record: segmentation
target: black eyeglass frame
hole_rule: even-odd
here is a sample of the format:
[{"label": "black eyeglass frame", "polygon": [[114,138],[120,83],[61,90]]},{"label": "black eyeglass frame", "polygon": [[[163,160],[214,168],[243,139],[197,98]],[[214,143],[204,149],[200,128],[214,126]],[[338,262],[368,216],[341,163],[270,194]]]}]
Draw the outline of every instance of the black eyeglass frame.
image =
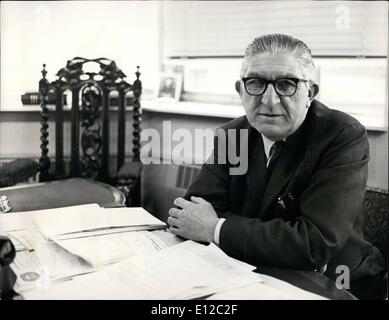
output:
[{"label": "black eyeglass frame", "polygon": [[[243,77],[245,78],[241,78],[244,84],[245,89],[246,93],[252,96],[259,96],[263,95],[266,91],[268,87],[269,84],[272,84],[276,92],[279,96],[289,97],[294,95],[296,93],[299,81],[300,82],[309,82],[311,81],[306,79],[292,78],[281,78],[274,80],[269,80],[258,77]],[[295,84],[295,88],[293,93],[288,95],[282,94],[279,93],[276,86],[276,82],[281,80],[292,80]],[[256,79],[264,81],[266,84],[263,91],[259,94],[255,94],[249,93],[246,86],[246,82],[252,79]]]}]

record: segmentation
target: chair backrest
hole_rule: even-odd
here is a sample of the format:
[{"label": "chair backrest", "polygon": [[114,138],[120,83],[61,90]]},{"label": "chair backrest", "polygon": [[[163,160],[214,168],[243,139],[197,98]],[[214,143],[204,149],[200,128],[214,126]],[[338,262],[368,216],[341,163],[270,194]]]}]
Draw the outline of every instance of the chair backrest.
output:
[{"label": "chair backrest", "polygon": [[383,255],[387,264],[388,250],[388,222],[389,200],[389,195],[387,190],[380,190],[371,188],[367,188],[364,199],[364,222],[363,227],[364,237],[375,246],[378,248]]},{"label": "chair backrest", "polygon": [[[117,67],[115,62],[106,58],[88,59],[76,57],[66,62],[66,66],[58,71],[57,75],[58,79],[50,83],[46,78],[45,63],[42,72],[43,77],[39,82],[39,90],[41,97],[41,144],[40,171],[40,181],[47,181],[70,177],[84,177],[106,182],[110,182],[109,172],[110,146],[110,112],[112,108],[112,93],[116,93],[117,97],[118,119],[117,128],[118,132],[117,149],[117,171],[123,165],[125,158],[125,149],[126,101],[131,100],[133,108],[133,126],[132,137],[133,147],[132,151],[133,161],[139,161],[140,153],[140,124],[141,120],[140,99],[142,91],[142,84],[139,78],[140,74],[138,65],[135,73],[136,79],[132,85],[123,80],[127,76]],[[70,121],[71,125],[70,160],[70,172],[65,174],[64,161],[64,97],[65,91],[71,93],[71,100]],[[48,156],[49,148],[48,129],[49,111],[47,107],[49,95],[55,95],[55,170],[50,169],[50,160]],[[84,66],[91,63],[99,68],[99,72],[88,72]]]}]

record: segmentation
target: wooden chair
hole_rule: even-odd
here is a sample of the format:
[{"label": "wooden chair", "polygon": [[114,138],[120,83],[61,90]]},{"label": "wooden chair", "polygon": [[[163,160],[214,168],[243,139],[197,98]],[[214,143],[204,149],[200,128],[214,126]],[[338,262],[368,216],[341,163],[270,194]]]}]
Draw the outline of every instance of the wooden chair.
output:
[{"label": "wooden chair", "polygon": [[[45,63],[42,72],[43,77],[39,82],[39,91],[41,98],[41,156],[39,161],[40,171],[39,178],[41,182],[60,180],[64,183],[68,183],[67,179],[76,177],[90,180],[94,180],[115,186],[125,195],[127,206],[141,206],[140,183],[142,167],[140,160],[140,131],[141,115],[140,98],[142,90],[142,84],[139,78],[140,74],[138,65],[136,73],[136,79],[132,85],[125,81],[126,75],[119,69],[114,61],[105,58],[89,59],[76,57],[66,62],[66,66],[58,71],[56,80],[50,83],[46,78]],[[112,93],[117,93],[117,135],[118,135],[115,173],[111,175],[110,170],[113,158],[110,154],[110,117],[112,112]],[[51,166],[48,154],[49,148],[48,124],[49,118],[53,113],[49,112],[47,104],[49,95],[55,95],[55,110],[54,114],[55,130],[55,165]],[[70,129],[70,161],[65,162],[64,151],[64,124],[65,120],[64,99],[65,92],[71,92]],[[133,120],[132,141],[132,159],[131,163],[125,163],[126,129],[126,101],[131,103],[133,108],[132,115]],[[88,190],[80,190],[80,198],[93,193],[93,188]],[[85,70],[86,64],[99,68],[98,72],[90,72]],[[70,185],[74,188],[74,179]],[[70,164],[67,171],[66,164]]]},{"label": "wooden chair", "polygon": [[389,195],[388,190],[368,187],[365,192],[363,207],[364,220],[363,229],[364,237],[375,246],[378,248],[384,257],[387,264],[388,254],[388,213]]},{"label": "wooden chair", "polygon": [[376,292],[372,293],[370,299],[388,299],[388,222],[389,194],[387,190],[377,188],[367,187],[364,198],[363,209],[364,218],[363,229],[364,237],[376,247],[379,249],[384,258],[385,266],[385,271],[382,276],[382,280],[378,281]]},{"label": "wooden chair", "polygon": [[22,182],[26,182],[30,178],[34,178],[39,168],[38,163],[32,159],[27,159],[21,158],[19,159],[15,159],[7,163],[0,165],[0,188],[12,186]]}]

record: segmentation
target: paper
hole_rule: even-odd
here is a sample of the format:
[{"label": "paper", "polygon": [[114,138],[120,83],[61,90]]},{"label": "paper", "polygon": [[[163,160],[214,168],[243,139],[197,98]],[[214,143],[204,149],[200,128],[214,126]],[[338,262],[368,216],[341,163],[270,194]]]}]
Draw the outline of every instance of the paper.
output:
[{"label": "paper", "polygon": [[[80,225],[80,220],[93,226],[95,222],[93,220],[89,220],[90,217],[94,217],[93,212],[100,210],[104,210],[97,204],[88,204],[84,205],[81,205],[66,207],[51,209],[28,211],[4,214],[0,216],[0,232],[4,232],[8,231],[35,228],[37,221],[47,221],[48,227],[50,225],[54,230],[59,229],[72,229],[72,224],[77,221]],[[72,223],[72,219],[76,219]]]},{"label": "paper", "polygon": [[232,290],[246,285],[250,285],[263,282],[262,278],[257,274],[253,272],[245,272],[238,275],[233,275],[229,278],[226,278],[223,282],[219,282],[211,285],[205,286],[197,286],[189,290],[174,297],[174,299],[179,299],[183,300],[201,298],[205,299],[205,298],[216,293]]},{"label": "paper", "polygon": [[[0,234],[4,234],[9,231],[28,229],[38,227],[47,235],[56,236],[61,235],[62,239],[77,237],[114,233],[122,231],[130,231],[147,230],[164,229],[166,224],[140,207],[132,208],[102,208],[97,204],[87,204],[85,205],[80,205],[53,209],[39,210],[0,215]],[[124,230],[118,230],[123,228],[127,228]]]},{"label": "paper", "polygon": [[135,232],[120,233],[79,238],[63,240],[53,239],[57,244],[71,253],[80,257],[95,267],[115,262],[134,255],[139,255],[152,254],[168,247],[158,237],[147,231],[133,231]]},{"label": "paper", "polygon": [[107,223],[103,219],[107,217],[99,214],[103,209],[96,204],[89,204],[87,205],[83,205],[66,207],[46,210],[38,211],[40,212],[34,214],[34,221],[37,227],[46,235],[54,235],[80,231],[98,229]]},{"label": "paper", "polygon": [[49,283],[53,281],[63,279],[77,275],[98,270],[90,266],[87,262],[63,249],[53,242],[47,242],[40,237],[40,233],[31,231],[26,238],[28,242],[33,244],[34,249],[18,251],[14,260],[11,266],[17,277],[17,281],[15,285],[14,290],[20,293],[26,290],[30,290]]},{"label": "paper", "polygon": [[104,208],[102,209],[105,214],[109,216],[110,227],[135,226],[140,226],[157,225],[166,226],[166,224],[157,218],[152,215],[142,207],[132,207],[130,208],[125,207],[121,208]]},{"label": "paper", "polygon": [[14,290],[20,293],[25,290],[29,290],[39,288],[39,284],[43,282],[43,275],[41,271],[39,259],[34,251],[21,251],[17,253],[17,254],[11,266],[17,277],[16,282],[14,286]]},{"label": "paper", "polygon": [[[229,282],[232,276],[250,278],[252,273],[248,267],[234,262],[230,257],[212,253],[221,250],[215,246],[205,246],[189,241],[168,248],[151,255],[133,257],[105,267],[100,271],[78,277],[66,282],[55,284],[49,288],[27,292],[24,297],[28,299],[179,299],[190,294],[198,297],[215,292],[218,287],[222,287]],[[260,281],[259,276],[255,275],[248,282],[254,283]]]},{"label": "paper", "polygon": [[40,262],[42,267],[48,271],[51,280],[57,280],[73,276],[90,272],[96,271],[98,269],[93,267],[89,264],[83,259],[79,257],[72,254],[56,244],[52,242],[43,242],[35,246],[35,252]]},{"label": "paper", "polygon": [[160,239],[169,247],[175,245],[176,245],[185,241],[184,239],[176,235],[175,235],[169,231],[165,230],[155,230],[151,232],[158,237]]},{"label": "paper", "polygon": [[268,286],[283,292],[287,294],[289,297],[289,299],[301,299],[305,300],[316,299],[328,299],[324,297],[307,291],[299,288],[289,283],[273,277],[264,274],[260,274],[264,281],[264,283]]},{"label": "paper", "polygon": [[6,234],[7,231],[23,230],[24,229],[31,228],[33,225],[33,216],[28,213],[22,212],[18,213],[14,213],[0,214],[0,234]]},{"label": "paper", "polygon": [[96,230],[88,231],[77,232],[64,234],[53,236],[51,237],[55,237],[58,240],[74,239],[81,238],[85,238],[104,235],[112,234],[125,233],[146,230],[160,230],[165,229],[165,225],[147,225],[143,226],[137,226],[123,227],[119,227],[104,229],[100,229]]},{"label": "paper", "polygon": [[24,230],[20,230],[8,231],[3,234],[8,237],[12,242],[14,246],[16,251],[19,252],[17,251],[33,250],[33,243],[31,242],[31,238],[30,233],[33,232],[29,229],[22,229]]},{"label": "paper", "polygon": [[[188,250],[202,258],[215,268],[219,272],[223,272],[227,277],[222,281],[206,285],[197,285],[189,290],[174,297],[176,299],[192,299],[205,296],[217,292],[244,285],[263,281],[259,275],[251,271],[257,268],[255,267],[230,257],[221,250],[214,244],[212,243],[207,246],[196,243],[192,241],[187,241],[182,244],[179,250]],[[169,250],[174,251],[178,249],[174,247]]]},{"label": "paper", "polygon": [[46,212],[35,216],[34,220],[38,228],[46,235],[50,236],[55,236],[79,232],[111,228],[130,227],[138,227],[142,229],[149,227],[152,229],[157,228],[165,228],[166,224],[156,218],[142,208],[119,208],[107,209],[101,208],[96,204],[92,205],[88,205],[69,207],[57,209],[53,209],[48,213]]},{"label": "paper", "polygon": [[327,298],[301,289],[288,283],[266,275],[260,275],[264,282],[238,286],[232,289],[225,290],[217,293],[207,298],[207,300],[328,300]]}]

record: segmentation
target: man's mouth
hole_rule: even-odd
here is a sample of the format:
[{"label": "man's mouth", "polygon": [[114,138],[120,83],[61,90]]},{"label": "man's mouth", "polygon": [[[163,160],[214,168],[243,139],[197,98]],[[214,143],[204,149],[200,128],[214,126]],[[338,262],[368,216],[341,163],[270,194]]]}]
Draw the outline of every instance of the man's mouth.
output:
[{"label": "man's mouth", "polygon": [[277,114],[271,114],[263,113],[259,113],[259,115],[267,117],[271,117],[272,118],[281,116],[283,115]]}]

